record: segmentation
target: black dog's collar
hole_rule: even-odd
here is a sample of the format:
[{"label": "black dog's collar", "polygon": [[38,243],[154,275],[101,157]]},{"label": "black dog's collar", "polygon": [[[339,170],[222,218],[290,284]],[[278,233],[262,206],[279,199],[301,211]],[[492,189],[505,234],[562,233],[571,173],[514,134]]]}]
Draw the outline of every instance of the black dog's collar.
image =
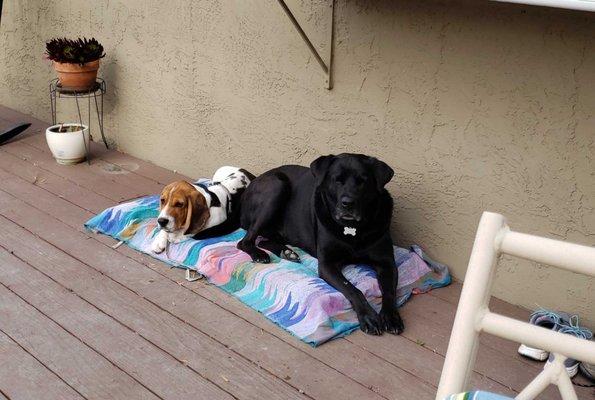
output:
[{"label": "black dog's collar", "polygon": [[[328,205],[327,205],[323,195],[316,190],[314,194],[314,210],[316,217],[321,224],[336,237],[348,242],[359,239],[357,232],[359,228],[358,224],[354,226],[345,226],[338,223],[332,218],[328,210]],[[347,233],[355,231],[355,234]]]}]

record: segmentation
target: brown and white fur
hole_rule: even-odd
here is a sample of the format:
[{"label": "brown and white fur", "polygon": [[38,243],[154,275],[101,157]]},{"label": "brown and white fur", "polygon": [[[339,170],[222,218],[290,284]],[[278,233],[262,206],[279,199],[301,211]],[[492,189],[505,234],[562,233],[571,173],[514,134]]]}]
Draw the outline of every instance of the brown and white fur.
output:
[{"label": "brown and white fur", "polygon": [[160,213],[158,217],[158,223],[161,229],[154,239],[152,245],[152,251],[156,253],[162,253],[169,242],[176,243],[192,237],[199,239],[224,235],[230,233],[239,228],[239,203],[241,195],[254,176],[245,170],[236,167],[224,166],[216,171],[210,185],[195,184],[184,181],[173,182],[163,189],[160,199]]}]

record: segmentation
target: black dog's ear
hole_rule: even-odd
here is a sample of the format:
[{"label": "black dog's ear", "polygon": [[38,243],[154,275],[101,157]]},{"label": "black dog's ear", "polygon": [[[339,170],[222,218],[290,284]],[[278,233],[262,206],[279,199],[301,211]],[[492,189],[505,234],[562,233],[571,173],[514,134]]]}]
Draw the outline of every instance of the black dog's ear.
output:
[{"label": "black dog's ear", "polygon": [[320,185],[324,179],[326,175],[328,169],[337,156],[333,155],[328,155],[326,156],[322,156],[313,161],[310,165],[311,172],[315,178],[316,186]]},{"label": "black dog's ear", "polygon": [[385,163],[373,157],[368,157],[372,165],[372,170],[374,174],[376,180],[377,186],[378,191],[381,191],[387,183],[391,180],[394,175],[393,169]]}]

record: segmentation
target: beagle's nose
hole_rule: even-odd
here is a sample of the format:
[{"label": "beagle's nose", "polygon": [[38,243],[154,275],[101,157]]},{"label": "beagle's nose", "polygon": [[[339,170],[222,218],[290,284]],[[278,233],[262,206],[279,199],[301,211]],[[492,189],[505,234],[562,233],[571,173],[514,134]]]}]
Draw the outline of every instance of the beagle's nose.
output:
[{"label": "beagle's nose", "polygon": [[158,218],[158,220],[157,221],[160,226],[160,227],[164,228],[168,223],[170,221],[166,218]]},{"label": "beagle's nose", "polygon": [[345,196],[344,195],[341,199],[341,205],[345,208],[349,208],[353,207],[354,203],[354,201],[351,197]]}]

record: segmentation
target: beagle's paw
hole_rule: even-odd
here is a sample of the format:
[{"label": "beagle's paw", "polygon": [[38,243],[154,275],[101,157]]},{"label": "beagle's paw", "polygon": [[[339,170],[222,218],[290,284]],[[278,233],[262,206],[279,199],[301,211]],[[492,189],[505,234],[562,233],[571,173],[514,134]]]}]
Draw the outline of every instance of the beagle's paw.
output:
[{"label": "beagle's paw", "polygon": [[163,231],[160,231],[156,237],[154,239],[151,246],[151,250],[155,253],[159,254],[165,250],[167,246],[168,238],[167,233]]},{"label": "beagle's paw", "polygon": [[190,237],[189,236],[179,233],[170,233],[168,236],[168,242],[173,243],[179,243],[184,241],[188,239]]}]

